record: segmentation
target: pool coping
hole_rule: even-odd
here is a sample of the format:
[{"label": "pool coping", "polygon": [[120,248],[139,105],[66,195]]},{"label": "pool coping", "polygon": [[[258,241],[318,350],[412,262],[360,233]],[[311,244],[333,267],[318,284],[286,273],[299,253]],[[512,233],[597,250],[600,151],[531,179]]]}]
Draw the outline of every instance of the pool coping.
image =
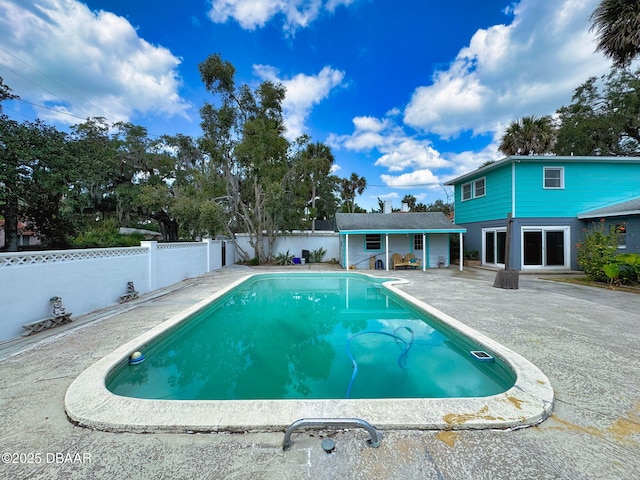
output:
[{"label": "pool coping", "polygon": [[[80,374],[67,389],[64,401],[67,417],[78,425],[99,430],[119,432],[258,432],[283,431],[294,421],[304,418],[361,418],[381,430],[515,429],[535,425],[545,420],[552,412],[555,399],[553,389],[546,375],[525,358],[428,304],[417,299],[395,286],[409,281],[396,279],[383,282],[384,286],[417,308],[425,311],[453,329],[467,336],[502,359],[516,373],[516,381],[513,387],[503,393],[487,397],[455,398],[288,400],[214,400],[207,401],[138,399],[114,395],[106,387],[106,379],[111,372],[128,359],[134,351],[144,351],[146,345],[193,314],[250,278],[268,273],[254,273],[245,276],[123,345],[101,359]],[[348,275],[372,276],[367,274],[348,272]]]}]

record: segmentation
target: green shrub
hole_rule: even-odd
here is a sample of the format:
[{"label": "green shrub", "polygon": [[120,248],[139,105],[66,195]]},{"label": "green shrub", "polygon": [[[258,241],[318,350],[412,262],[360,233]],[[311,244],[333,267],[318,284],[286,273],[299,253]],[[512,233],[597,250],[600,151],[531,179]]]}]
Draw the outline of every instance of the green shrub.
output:
[{"label": "green shrub", "polygon": [[292,265],[293,263],[294,255],[290,254],[288,249],[285,253],[279,252],[275,257],[274,259],[277,265]]},{"label": "green shrub", "polygon": [[97,224],[90,229],[71,239],[70,243],[73,248],[105,248],[120,247],[139,246],[141,241],[144,240],[144,236],[139,234],[120,234],[116,223],[109,220]]},{"label": "green shrub", "polygon": [[478,250],[470,250],[472,251],[465,250],[464,255],[464,259],[472,261],[476,261],[480,259]]},{"label": "green shrub", "polygon": [[613,263],[606,264],[603,268],[604,272],[607,277],[610,284],[620,285],[625,284],[638,284],[640,281],[640,254],[627,253],[625,254],[621,254],[616,256]]},{"label": "green shrub", "polygon": [[618,235],[613,231],[606,231],[604,220],[602,220],[597,224],[593,224],[592,228],[588,229],[583,229],[584,235],[584,239],[576,245],[577,249],[577,260],[579,265],[588,277],[594,280],[604,282],[610,281],[604,269],[605,265],[616,263],[615,259],[618,246]]},{"label": "green shrub", "polygon": [[314,262],[318,263],[322,262],[322,258],[326,253],[326,249],[325,249],[321,247],[317,249],[310,252],[310,260]]}]

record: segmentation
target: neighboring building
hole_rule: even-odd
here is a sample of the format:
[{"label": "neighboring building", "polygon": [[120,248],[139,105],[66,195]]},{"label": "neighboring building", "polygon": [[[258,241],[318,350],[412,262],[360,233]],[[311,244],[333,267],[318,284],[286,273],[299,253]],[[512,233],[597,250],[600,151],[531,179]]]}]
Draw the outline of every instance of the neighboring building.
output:
[{"label": "neighboring building", "polygon": [[[40,245],[41,243],[40,241],[33,231],[29,230],[26,225],[22,222],[18,222],[18,247],[26,247]],[[6,245],[5,224],[5,220],[0,218],[0,249],[4,249]]]},{"label": "neighboring building", "polygon": [[620,234],[620,251],[640,253],[640,157],[511,156],[446,182],[455,188],[455,222],[468,230],[464,238],[464,251],[479,251],[481,264],[502,267],[505,263],[505,252],[507,217],[510,212],[513,218],[510,254],[510,268],[517,270],[538,269],[551,270],[577,270],[576,245],[583,237],[584,231],[594,222],[604,221],[606,228],[615,228]]},{"label": "neighboring building", "polygon": [[401,255],[412,254],[419,260],[421,269],[443,267],[448,267],[450,263],[450,234],[458,234],[461,240],[465,229],[454,224],[441,212],[411,213],[398,212],[394,213],[336,213],[336,225],[340,235],[341,265],[345,268],[370,269],[372,262],[381,261],[386,271],[394,267],[389,263],[394,252]]}]

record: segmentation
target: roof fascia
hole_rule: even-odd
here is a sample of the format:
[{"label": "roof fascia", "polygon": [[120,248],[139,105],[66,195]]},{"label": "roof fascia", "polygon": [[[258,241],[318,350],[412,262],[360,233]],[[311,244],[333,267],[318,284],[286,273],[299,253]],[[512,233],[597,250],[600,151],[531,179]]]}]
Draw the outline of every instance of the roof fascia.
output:
[{"label": "roof fascia", "polygon": [[465,228],[460,228],[456,229],[455,228],[451,229],[413,229],[397,230],[379,229],[375,230],[369,229],[347,230],[340,230],[339,233],[343,235],[348,234],[350,235],[355,234],[408,234],[431,233],[466,233],[467,229]]},{"label": "roof fascia", "polygon": [[481,175],[485,172],[498,168],[508,163],[519,163],[523,162],[534,163],[549,163],[553,162],[576,163],[640,163],[640,157],[582,156],[556,156],[548,155],[534,156],[536,155],[528,156],[519,155],[517,156],[509,156],[490,164],[448,181],[444,185],[452,186],[473,177]]}]

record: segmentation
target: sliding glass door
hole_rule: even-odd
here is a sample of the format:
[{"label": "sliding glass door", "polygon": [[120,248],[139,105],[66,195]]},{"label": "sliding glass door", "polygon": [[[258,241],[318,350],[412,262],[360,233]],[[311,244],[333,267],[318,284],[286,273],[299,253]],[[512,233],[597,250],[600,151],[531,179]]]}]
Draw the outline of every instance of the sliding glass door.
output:
[{"label": "sliding glass door", "polygon": [[483,229],[483,252],[482,263],[484,264],[497,265],[504,265],[505,261],[506,233],[506,229],[502,228],[498,229]]},{"label": "sliding glass door", "polygon": [[569,227],[523,227],[522,232],[522,236],[523,268],[534,267],[543,268],[547,267],[556,268],[561,267],[568,268],[569,236]]}]

